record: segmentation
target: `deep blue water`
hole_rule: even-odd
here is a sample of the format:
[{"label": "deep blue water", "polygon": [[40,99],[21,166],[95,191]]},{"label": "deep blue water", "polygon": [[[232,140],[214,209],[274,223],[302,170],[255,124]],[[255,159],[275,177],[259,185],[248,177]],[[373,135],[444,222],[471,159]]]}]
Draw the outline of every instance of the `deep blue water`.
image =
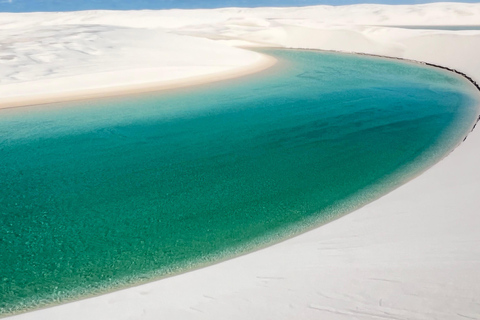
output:
[{"label": "deep blue water", "polygon": [[[109,10],[127,10],[150,9],[164,9],[179,8],[183,9],[206,8],[237,7],[286,6],[303,6],[324,4],[333,5],[340,5],[364,3],[405,4],[411,4],[432,2],[436,1],[402,0],[372,0],[368,1],[350,0],[87,0],[83,1],[77,0],[0,0],[0,12],[23,12],[46,11],[65,11],[88,10],[102,9]],[[467,0],[462,1],[454,0],[450,0],[450,2],[469,2],[473,3],[479,1]]]},{"label": "deep blue water", "polygon": [[420,173],[452,150],[471,128],[479,110],[465,80],[443,70],[390,60],[308,51],[267,50],[282,62],[276,68],[250,77],[169,92],[44,106],[0,110],[0,315],[67,301],[182,272],[269,245],[336,218],[375,199]]}]

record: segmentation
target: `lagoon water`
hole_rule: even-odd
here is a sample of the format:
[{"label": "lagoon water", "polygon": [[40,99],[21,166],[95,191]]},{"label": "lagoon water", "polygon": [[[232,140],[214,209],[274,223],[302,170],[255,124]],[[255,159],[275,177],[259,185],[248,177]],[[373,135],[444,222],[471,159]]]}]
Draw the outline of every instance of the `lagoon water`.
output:
[{"label": "lagoon water", "polygon": [[442,70],[391,60],[308,51],[265,50],[280,60],[280,65],[271,70],[245,78],[164,93],[53,105],[0,110],[0,316],[108,291],[181,272],[254,250],[292,236],[345,214],[379,197],[420,173],[451,151],[470,130],[477,113],[475,102],[465,80]]}]

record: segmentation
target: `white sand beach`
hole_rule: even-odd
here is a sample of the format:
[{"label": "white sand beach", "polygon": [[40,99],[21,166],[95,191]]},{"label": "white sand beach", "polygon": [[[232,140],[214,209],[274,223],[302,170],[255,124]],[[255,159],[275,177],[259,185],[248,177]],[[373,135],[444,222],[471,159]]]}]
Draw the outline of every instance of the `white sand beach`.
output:
[{"label": "white sand beach", "polygon": [[[480,132],[477,127],[456,150],[422,175],[369,205],[321,227],[268,248],[205,268],[162,280],[104,295],[11,317],[16,320],[97,319],[105,320],[200,319],[480,319],[480,220],[478,194],[480,190]],[[277,8],[194,10],[136,11],[125,12],[99,11],[56,13],[0,14],[0,105],[5,107],[102,94],[120,94],[126,90],[137,90],[176,86],[194,79],[196,83],[253,72],[269,66],[274,62],[244,48],[262,46],[318,49],[375,54],[428,62],[456,69],[480,83],[480,30],[459,31],[397,28],[391,26],[480,25],[480,4],[434,3],[435,4],[391,6],[383,5],[320,6],[299,8]]]}]

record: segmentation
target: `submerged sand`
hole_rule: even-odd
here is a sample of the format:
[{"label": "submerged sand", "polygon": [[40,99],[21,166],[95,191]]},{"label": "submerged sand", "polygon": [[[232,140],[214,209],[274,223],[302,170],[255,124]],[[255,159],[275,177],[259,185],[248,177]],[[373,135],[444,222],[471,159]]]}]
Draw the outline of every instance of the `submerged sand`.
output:
[{"label": "submerged sand", "polygon": [[[17,316],[11,319],[246,319],[386,319],[480,319],[480,216],[476,207],[480,182],[479,130],[474,130],[455,151],[424,174],[382,198],[340,219],[295,238],[248,255],[174,277],[97,297]],[[93,90],[114,86],[146,85],[145,79],[158,82],[155,73],[146,72],[148,63],[157,63],[157,75],[163,74],[165,86],[171,80],[241,69],[259,62],[259,55],[233,46],[242,45],[321,49],[377,54],[428,62],[456,69],[468,75],[475,81],[480,82],[480,64],[477,57],[480,50],[480,30],[458,31],[391,28],[387,25],[454,25],[477,24],[480,19],[480,4],[439,3],[426,5],[400,6],[366,5],[335,7],[232,9],[187,11],[91,12],[16,14],[0,14],[5,26],[0,43],[8,43],[9,65],[1,70],[0,93],[9,100],[35,98],[49,88],[48,94],[69,94],[78,89]],[[31,39],[40,30],[53,30],[48,38],[53,49]],[[91,40],[88,30],[93,26],[106,28],[106,35]],[[74,30],[75,39],[56,37],[60,30]],[[157,47],[154,41],[156,32],[165,37],[164,47]],[[113,39],[102,48],[100,39]],[[103,67],[105,78],[94,73]],[[64,43],[77,43],[80,47],[72,48]],[[108,37],[110,30],[119,38]],[[151,52],[162,53],[161,59]]]}]

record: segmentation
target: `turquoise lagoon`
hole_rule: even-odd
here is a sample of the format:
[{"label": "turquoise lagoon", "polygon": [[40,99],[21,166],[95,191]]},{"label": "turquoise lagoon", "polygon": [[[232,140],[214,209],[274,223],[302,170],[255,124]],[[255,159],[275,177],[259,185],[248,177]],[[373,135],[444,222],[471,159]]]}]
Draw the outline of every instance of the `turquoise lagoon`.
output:
[{"label": "turquoise lagoon", "polygon": [[422,172],[450,152],[470,130],[478,112],[472,89],[464,79],[442,70],[392,60],[308,51],[265,50],[281,62],[269,71],[244,78],[165,93],[0,110],[0,314],[6,315],[101,293],[178,273],[242,254],[293,236],[343,215],[377,198]]}]

